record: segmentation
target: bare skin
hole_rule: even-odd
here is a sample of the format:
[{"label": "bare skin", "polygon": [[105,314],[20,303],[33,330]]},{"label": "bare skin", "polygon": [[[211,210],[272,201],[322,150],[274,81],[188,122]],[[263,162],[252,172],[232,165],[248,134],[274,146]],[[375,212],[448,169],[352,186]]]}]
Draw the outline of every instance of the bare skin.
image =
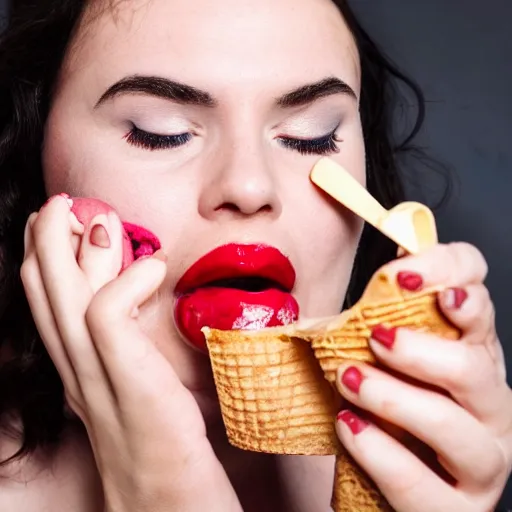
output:
[{"label": "bare skin", "polygon": [[[0,484],[0,510],[21,510],[28,512],[53,512],[57,506],[64,507],[71,512],[97,512],[104,507],[102,487],[86,432],[79,423],[73,422],[69,425],[63,441],[51,456],[40,454],[22,462],[12,464],[2,472],[3,479]],[[279,472],[275,457],[270,455],[248,454],[241,454],[225,445],[225,452],[222,457],[227,471],[245,510],[249,512],[263,510],[273,511],[277,512],[290,509],[292,501],[284,496],[283,490],[280,485]],[[13,452],[17,444],[8,438],[3,438],[2,445],[5,450],[2,456]],[[303,505],[310,506],[317,500],[313,494]],[[301,472],[301,476],[308,477],[306,473]]]}]

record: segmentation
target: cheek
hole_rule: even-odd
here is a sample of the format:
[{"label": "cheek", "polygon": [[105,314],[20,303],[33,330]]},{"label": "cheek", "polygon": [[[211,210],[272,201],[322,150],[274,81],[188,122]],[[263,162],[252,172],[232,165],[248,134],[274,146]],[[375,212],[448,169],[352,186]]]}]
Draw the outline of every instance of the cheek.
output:
[{"label": "cheek", "polygon": [[350,267],[362,232],[363,222],[351,212],[322,194],[322,207],[312,211],[313,216],[307,230],[309,234],[308,252],[310,261],[319,267],[318,273],[322,275],[329,273],[336,282],[343,281],[346,274],[350,272]]},{"label": "cheek", "polygon": [[[302,228],[296,232],[296,237],[300,237],[303,249],[301,266],[304,266],[307,281],[304,285],[302,307],[303,313],[307,316],[321,316],[339,313],[348,286],[355,257],[364,224],[362,220],[319,189],[314,188],[309,191],[305,190],[301,203],[296,205],[297,212],[302,212]],[[362,132],[357,124],[351,134],[350,140],[346,140],[339,153],[331,157],[348,171],[362,184],[366,185],[365,153]],[[300,205],[310,205],[307,209]]]},{"label": "cheek", "polygon": [[[297,256],[300,279],[297,290],[302,315],[308,317],[325,316],[339,313],[348,285],[356,251],[363,225],[361,220],[322,192],[313,189],[307,199],[303,196],[304,201],[296,205],[295,216],[289,222],[297,250]],[[302,206],[308,204],[307,209]]]},{"label": "cheek", "polygon": [[59,124],[55,122],[53,115],[50,113],[45,130],[44,142],[42,152],[42,158],[43,176],[46,192],[48,196],[54,195],[68,190],[70,195],[75,196],[77,195],[74,190],[69,190],[68,183],[69,170],[73,161],[71,148],[74,147],[74,142],[72,137],[59,128]]},{"label": "cheek", "polygon": [[171,173],[159,162],[158,164],[143,162],[132,157],[128,149],[115,143],[105,143],[105,135],[98,131],[90,124],[83,122],[78,129],[70,123],[69,117],[56,111],[49,119],[46,129],[43,153],[43,174],[47,194],[52,195],[64,192],[76,197],[97,198],[107,203],[117,211],[123,221],[144,226],[158,236],[165,247],[183,231],[186,219],[192,217],[193,194],[198,193],[178,175]]}]

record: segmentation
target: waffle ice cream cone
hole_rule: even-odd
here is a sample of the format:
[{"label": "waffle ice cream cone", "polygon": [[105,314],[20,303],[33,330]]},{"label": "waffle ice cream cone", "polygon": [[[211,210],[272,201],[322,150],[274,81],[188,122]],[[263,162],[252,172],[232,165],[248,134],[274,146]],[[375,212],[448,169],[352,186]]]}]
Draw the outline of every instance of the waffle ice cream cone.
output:
[{"label": "waffle ice cream cone", "polygon": [[360,300],[353,307],[334,317],[322,320],[316,323],[309,321],[307,327],[302,328],[300,323],[296,324],[294,336],[310,342],[316,357],[322,368],[325,377],[330,383],[335,383],[337,367],[348,360],[374,363],[375,359],[369,348],[368,340],[374,327],[381,324],[387,327],[404,327],[420,331],[433,333],[447,339],[458,339],[460,333],[446,319],[437,306],[437,294],[443,287],[431,287],[421,291],[413,292],[401,289],[390,276],[383,271],[379,271],[373,276]]},{"label": "waffle ice cream cone", "polygon": [[253,331],[221,331],[204,328],[211,359],[213,371],[227,433],[231,443],[243,449],[282,454],[337,455],[332,505],[335,512],[385,512],[393,510],[372,482],[341,447],[334,430],[334,418],[340,406],[334,387],[337,367],[348,360],[376,363],[367,343],[373,327],[380,324],[390,327],[403,327],[437,334],[448,339],[457,339],[460,333],[444,318],[437,305],[437,294],[442,288],[430,288],[417,292],[404,291],[382,270],[374,275],[358,303],[339,315],[325,319],[302,321],[291,326]]},{"label": "waffle ice cream cone", "polygon": [[347,453],[342,453],[336,457],[336,464],[332,498],[331,505],[334,512],[393,512],[392,508],[370,479]]},{"label": "waffle ice cream cone", "polygon": [[[375,360],[368,346],[368,340],[374,327],[380,324],[390,327],[404,327],[425,332],[435,333],[446,339],[459,339],[460,332],[450,324],[442,314],[437,305],[437,293],[443,288],[434,286],[416,293],[401,289],[385,272],[380,271],[373,276],[363,295],[356,305],[336,317],[313,324],[304,329],[298,325],[294,335],[310,342],[316,357],[322,368],[325,378],[334,385],[337,368],[348,360],[374,363]],[[335,512],[379,512],[393,510],[368,477],[360,470],[347,453],[342,451],[337,458],[332,505]],[[386,425],[388,432],[399,436],[398,430]],[[415,452],[421,454],[422,448],[418,443]]]},{"label": "waffle ice cream cone", "polygon": [[203,332],[206,336],[215,382],[227,435],[231,444],[245,450],[279,454],[328,455],[337,454],[339,443],[333,428],[333,419],[341,402],[338,395],[325,379],[309,344],[299,340],[281,341],[282,329],[266,329],[259,331],[221,331],[205,328]]}]

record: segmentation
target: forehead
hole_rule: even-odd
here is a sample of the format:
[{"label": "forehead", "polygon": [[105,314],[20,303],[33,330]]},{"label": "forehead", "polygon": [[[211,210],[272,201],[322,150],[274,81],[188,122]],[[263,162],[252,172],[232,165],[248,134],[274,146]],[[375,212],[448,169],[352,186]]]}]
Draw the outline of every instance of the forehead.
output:
[{"label": "forehead", "polygon": [[360,73],[358,52],[353,38],[338,9],[331,0],[122,0],[96,12],[97,2],[89,10],[71,48],[63,73],[69,75],[86,70],[95,74],[101,73],[103,80],[115,81],[126,75],[141,74],[173,77],[210,90],[254,84],[260,87],[282,81],[283,87],[335,75],[346,81],[355,91],[359,90]]}]

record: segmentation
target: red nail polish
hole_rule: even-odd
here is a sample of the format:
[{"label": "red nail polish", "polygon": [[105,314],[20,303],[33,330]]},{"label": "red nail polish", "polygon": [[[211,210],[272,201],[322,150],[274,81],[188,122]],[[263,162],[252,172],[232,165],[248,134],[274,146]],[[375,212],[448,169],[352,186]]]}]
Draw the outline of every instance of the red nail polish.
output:
[{"label": "red nail polish", "polygon": [[109,236],[107,231],[104,226],[100,224],[96,224],[91,230],[89,239],[91,244],[103,248],[109,248],[111,244]]},{"label": "red nail polish", "polygon": [[364,378],[362,374],[358,368],[354,367],[349,367],[343,372],[341,379],[342,384],[351,391],[356,394],[360,393],[359,392],[360,386]]},{"label": "red nail polish", "polygon": [[449,291],[452,295],[449,301],[448,307],[455,309],[459,309],[466,300],[468,296],[468,294],[465,289],[459,288],[453,288]]},{"label": "red nail polish", "polygon": [[337,420],[341,421],[347,425],[350,429],[355,436],[360,433],[368,427],[369,423],[358,416],[350,410],[342,410],[337,416]]},{"label": "red nail polish", "polygon": [[392,348],[394,344],[396,336],[396,327],[388,328],[382,325],[378,325],[373,328],[371,335],[371,338],[378,342],[388,349]]},{"label": "red nail polish", "polygon": [[401,288],[410,291],[416,291],[420,289],[423,285],[423,281],[422,277],[418,274],[414,272],[402,271],[397,274],[397,282]]}]

